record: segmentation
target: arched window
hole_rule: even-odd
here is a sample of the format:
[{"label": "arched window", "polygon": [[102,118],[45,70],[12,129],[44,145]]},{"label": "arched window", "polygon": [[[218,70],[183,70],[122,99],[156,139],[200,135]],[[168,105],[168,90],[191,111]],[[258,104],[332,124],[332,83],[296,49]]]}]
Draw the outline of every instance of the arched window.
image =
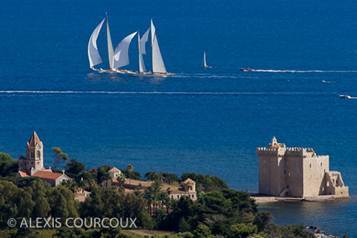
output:
[{"label": "arched window", "polygon": [[41,151],[37,151],[36,155],[37,159],[40,159],[41,157]]}]

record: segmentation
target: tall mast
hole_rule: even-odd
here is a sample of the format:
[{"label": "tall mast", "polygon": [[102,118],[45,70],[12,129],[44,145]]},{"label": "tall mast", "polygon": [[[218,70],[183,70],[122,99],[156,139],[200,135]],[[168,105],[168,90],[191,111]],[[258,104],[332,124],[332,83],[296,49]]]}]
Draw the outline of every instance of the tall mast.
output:
[{"label": "tall mast", "polygon": [[108,52],[108,56],[109,68],[112,69],[114,68],[114,52],[111,37],[109,23],[109,18],[107,13],[106,12],[106,16],[107,36],[107,40]]}]

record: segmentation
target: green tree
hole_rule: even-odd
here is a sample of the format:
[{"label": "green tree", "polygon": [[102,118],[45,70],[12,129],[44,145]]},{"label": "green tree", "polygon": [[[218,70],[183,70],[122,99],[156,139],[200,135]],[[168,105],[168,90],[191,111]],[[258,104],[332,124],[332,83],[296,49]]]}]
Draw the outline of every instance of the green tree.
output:
[{"label": "green tree", "polygon": [[144,197],[148,202],[149,214],[154,215],[154,213],[158,208],[158,207],[161,203],[160,197],[161,198],[162,198],[161,185],[159,181],[154,181],[154,182],[149,188],[145,190]]},{"label": "green tree", "polygon": [[32,200],[34,201],[35,205],[33,211],[33,217],[47,217],[50,211],[50,206],[47,197],[47,193],[49,192],[49,188],[47,184],[40,180],[36,180],[31,184],[32,192]]},{"label": "green tree", "polygon": [[84,164],[81,163],[75,160],[71,160],[66,164],[65,169],[66,173],[70,176],[76,178],[82,177],[81,176],[83,172],[84,172],[85,168]]},{"label": "green tree", "polygon": [[243,223],[239,223],[231,226],[231,230],[233,235],[233,237],[239,237],[244,238],[248,237],[248,236],[256,233],[257,232],[257,228],[255,225],[247,223],[248,224]]},{"label": "green tree", "polygon": [[109,172],[110,167],[108,166],[102,166],[97,169],[97,179],[98,183],[101,183],[106,180],[110,179],[110,176],[108,170]]},{"label": "green tree", "polygon": [[187,222],[185,218],[181,218],[179,222],[178,230],[181,232],[184,232],[191,231],[191,225]]},{"label": "green tree", "polygon": [[256,214],[253,224],[257,225],[258,231],[263,231],[271,222],[272,218],[270,213],[264,212],[260,212]]},{"label": "green tree", "polygon": [[212,234],[209,227],[203,224],[199,224],[193,233],[195,238],[210,238],[214,236]]},{"label": "green tree", "polygon": [[18,165],[17,161],[13,160],[11,156],[10,155],[6,153],[0,152],[0,176],[4,177],[9,176],[15,176],[18,170]]},{"label": "green tree", "polygon": [[224,181],[219,178],[215,176],[202,175],[193,173],[185,173],[181,176],[181,180],[185,180],[185,179],[189,178],[195,181],[196,183],[196,187],[198,192],[202,192],[217,191],[225,189],[229,189],[227,185]]},{"label": "green tree", "polygon": [[92,191],[89,198],[85,200],[81,207],[81,214],[86,217],[103,217],[104,205],[100,188],[96,188],[92,190]]},{"label": "green tree", "polygon": [[65,218],[69,217],[69,212],[67,208],[67,200],[64,196],[59,189],[54,189],[50,195],[49,198],[51,210],[51,213],[53,217],[58,217]]},{"label": "green tree", "polygon": [[140,174],[138,172],[134,171],[134,166],[130,164],[129,164],[125,170],[122,170],[122,171],[124,174],[126,178],[133,179],[140,179]]}]

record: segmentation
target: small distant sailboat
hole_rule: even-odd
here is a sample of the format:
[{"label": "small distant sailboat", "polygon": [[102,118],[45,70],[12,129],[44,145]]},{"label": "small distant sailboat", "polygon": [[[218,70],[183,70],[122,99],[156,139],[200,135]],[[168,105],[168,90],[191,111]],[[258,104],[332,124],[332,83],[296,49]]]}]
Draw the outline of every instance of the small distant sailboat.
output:
[{"label": "small distant sailboat", "polygon": [[203,56],[203,66],[205,69],[212,68],[212,67],[207,64],[207,56],[206,51],[204,51]]}]

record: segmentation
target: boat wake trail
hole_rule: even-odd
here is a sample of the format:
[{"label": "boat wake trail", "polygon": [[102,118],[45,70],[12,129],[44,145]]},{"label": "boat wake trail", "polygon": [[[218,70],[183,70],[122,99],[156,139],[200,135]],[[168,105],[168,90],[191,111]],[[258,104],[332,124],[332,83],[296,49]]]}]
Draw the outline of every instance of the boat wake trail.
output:
[{"label": "boat wake trail", "polygon": [[256,95],[267,96],[271,95],[276,96],[282,95],[291,96],[298,95],[317,96],[328,95],[332,95],[335,93],[313,92],[268,92],[270,91],[262,92],[253,92],[245,91],[237,92],[233,91],[229,92],[217,92],[183,91],[88,91],[66,90],[0,90],[0,96],[13,95],[11,96],[17,95],[21,96],[22,95],[177,95],[200,96],[233,96]]},{"label": "boat wake trail", "polygon": [[181,74],[176,74],[173,76],[171,77],[176,78],[186,78],[205,79],[243,79],[252,78],[256,78],[256,77],[244,75],[240,74],[241,75],[233,74],[215,74],[201,73],[197,73],[189,74],[179,73]]},{"label": "boat wake trail", "polygon": [[252,69],[248,68],[250,69],[246,69],[245,72],[254,72],[271,73],[357,73],[357,70],[298,70],[280,69]]}]

